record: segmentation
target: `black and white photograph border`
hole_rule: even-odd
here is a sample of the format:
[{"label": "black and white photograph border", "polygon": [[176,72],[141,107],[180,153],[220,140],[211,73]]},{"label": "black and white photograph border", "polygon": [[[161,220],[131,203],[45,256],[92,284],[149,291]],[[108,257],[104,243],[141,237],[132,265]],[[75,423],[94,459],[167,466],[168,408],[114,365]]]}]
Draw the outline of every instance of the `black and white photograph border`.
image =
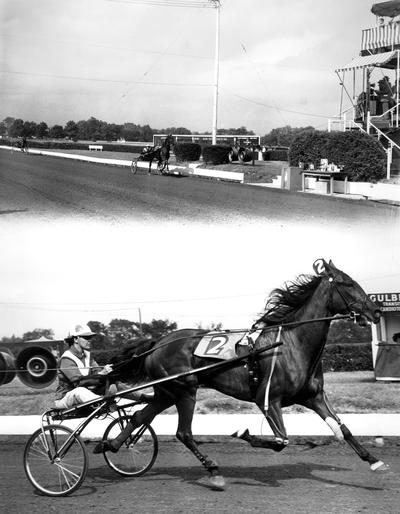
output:
[{"label": "black and white photograph border", "polygon": [[[226,483],[223,487],[211,487],[197,459],[175,437],[178,420],[174,406],[152,423],[158,438],[158,456],[152,468],[141,477],[123,478],[107,467],[101,455],[92,455],[93,444],[101,439],[105,420],[97,420],[81,434],[91,461],[83,484],[68,497],[48,498],[32,485],[22,466],[25,444],[40,424],[41,413],[53,405],[56,381],[43,388],[30,388],[20,378],[13,342],[21,348],[23,336],[45,328],[61,345],[74,323],[108,325],[111,320],[127,320],[138,326],[162,319],[180,329],[249,330],[260,317],[271,292],[303,274],[313,275],[316,258],[331,261],[376,298],[390,292],[400,296],[400,201],[392,196],[398,182],[388,174],[388,197],[376,196],[376,184],[335,194],[284,187],[284,174],[290,163],[279,162],[280,187],[227,181],[220,175],[202,178],[191,169],[179,175],[147,172],[147,161],[132,174],[132,159],[123,156],[118,163],[100,148],[106,141],[84,141],[88,148],[76,155],[54,148],[42,151],[36,136],[29,139],[30,148],[22,153],[17,136],[9,137],[9,127],[44,121],[55,142],[70,120],[103,121],[147,134],[181,132],[183,127],[216,140],[223,127],[239,127],[249,133],[270,134],[278,127],[301,127],[327,131],[354,101],[350,75],[364,63],[347,64],[369,40],[363,27],[396,26],[397,18],[363,0],[351,0],[340,10],[335,0],[274,2],[226,0],[88,0],[62,5],[48,0],[0,0],[4,68],[0,72],[0,109],[3,119],[0,146],[0,372],[12,380],[0,378],[0,497],[5,508],[21,514],[51,510],[68,513],[84,510],[131,512],[256,512],[266,508],[280,513],[397,512],[399,495],[399,382],[384,376],[380,382],[373,370],[379,342],[386,342],[394,363],[400,356],[389,340],[400,327],[399,312],[371,330],[370,371],[325,371],[326,389],[345,424],[379,460],[375,470],[334,437],[341,434],[333,418],[326,424],[313,413],[291,407],[283,411],[290,444],[281,453],[249,446],[246,429],[270,441],[272,432],[258,409],[248,410],[205,388],[199,390],[193,432],[202,452],[216,458]],[[48,345],[56,358],[60,357],[59,345]],[[296,172],[300,177],[304,163],[296,163]]]}]

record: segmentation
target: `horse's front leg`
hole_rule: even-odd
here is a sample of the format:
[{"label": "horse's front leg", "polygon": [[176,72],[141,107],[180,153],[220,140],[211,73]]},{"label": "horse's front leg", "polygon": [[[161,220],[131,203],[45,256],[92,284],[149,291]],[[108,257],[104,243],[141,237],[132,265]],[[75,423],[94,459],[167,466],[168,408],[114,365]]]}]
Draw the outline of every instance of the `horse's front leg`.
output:
[{"label": "horse's front leg", "polygon": [[207,470],[210,474],[209,478],[209,482],[213,490],[224,490],[225,484],[225,480],[219,471],[218,464],[200,451],[196,442],[193,437],[191,428],[196,400],[196,389],[192,389],[188,391],[185,391],[176,403],[176,405],[178,412],[178,427],[176,436],[195,456]]},{"label": "horse's front leg", "polygon": [[249,431],[247,429],[242,433],[236,433],[231,436],[238,437],[250,443],[251,446],[256,447],[271,449],[277,452],[281,451],[287,446],[289,442],[283,420],[280,402],[271,403],[266,411],[264,405],[264,398],[260,402],[256,401],[257,405],[263,413],[269,424],[274,434],[275,438],[274,440],[250,435]]},{"label": "horse's front leg", "polygon": [[149,164],[148,175],[151,175],[151,170],[153,159],[150,159]]},{"label": "horse's front leg", "polygon": [[372,471],[384,471],[390,467],[369,453],[367,449],[359,443],[347,427],[347,426],[343,424],[331,405],[324,391],[320,391],[316,396],[303,402],[303,405],[315,411],[327,424],[339,441],[346,441],[362,460],[368,462]]}]

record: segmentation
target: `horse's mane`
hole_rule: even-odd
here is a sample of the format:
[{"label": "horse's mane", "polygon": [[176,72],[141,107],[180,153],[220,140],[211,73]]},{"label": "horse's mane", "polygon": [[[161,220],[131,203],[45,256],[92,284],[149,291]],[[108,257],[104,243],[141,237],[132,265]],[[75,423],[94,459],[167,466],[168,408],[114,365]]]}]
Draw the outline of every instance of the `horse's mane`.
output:
[{"label": "horse's mane", "polygon": [[112,374],[112,378],[116,380],[123,380],[128,379],[133,382],[139,382],[143,380],[147,377],[144,366],[145,359],[139,356],[152,348],[156,342],[156,340],[151,340],[143,338],[132,341],[128,341],[125,347],[110,360],[110,364],[112,364],[114,368]]},{"label": "horse's mane", "polygon": [[294,316],[298,309],[303,306],[313,293],[321,281],[321,277],[312,275],[307,275],[303,274],[298,276],[295,280],[286,283],[280,288],[276,288],[271,292],[266,304],[264,312],[255,324],[262,322],[267,325],[273,325],[285,322],[293,321]]}]

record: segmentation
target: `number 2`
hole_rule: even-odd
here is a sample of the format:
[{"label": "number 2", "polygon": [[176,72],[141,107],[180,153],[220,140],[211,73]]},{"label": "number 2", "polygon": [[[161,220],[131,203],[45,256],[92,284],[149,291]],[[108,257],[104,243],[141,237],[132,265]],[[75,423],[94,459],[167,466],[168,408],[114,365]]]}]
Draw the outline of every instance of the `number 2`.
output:
[{"label": "number 2", "polygon": [[228,340],[227,336],[221,335],[220,335],[212,337],[209,343],[205,352],[206,355],[218,355],[221,351],[223,347]]}]

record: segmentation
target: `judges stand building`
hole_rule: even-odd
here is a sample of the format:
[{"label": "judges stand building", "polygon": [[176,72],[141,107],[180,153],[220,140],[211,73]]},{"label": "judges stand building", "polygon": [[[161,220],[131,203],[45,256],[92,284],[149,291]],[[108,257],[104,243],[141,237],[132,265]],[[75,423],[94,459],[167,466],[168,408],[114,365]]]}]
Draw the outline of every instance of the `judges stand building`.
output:
[{"label": "judges stand building", "polygon": [[380,322],[376,325],[372,325],[372,353],[375,376],[376,380],[387,381],[400,381],[400,292],[390,293],[377,293],[369,294],[369,298],[378,305],[382,312]]},{"label": "judges stand building", "polygon": [[400,0],[375,3],[370,10],[375,17],[375,26],[362,30],[360,54],[346,65],[336,70],[341,88],[341,101],[340,116],[329,121],[329,130],[360,130],[379,140],[386,151],[387,159],[387,179],[400,174],[400,24]]}]

